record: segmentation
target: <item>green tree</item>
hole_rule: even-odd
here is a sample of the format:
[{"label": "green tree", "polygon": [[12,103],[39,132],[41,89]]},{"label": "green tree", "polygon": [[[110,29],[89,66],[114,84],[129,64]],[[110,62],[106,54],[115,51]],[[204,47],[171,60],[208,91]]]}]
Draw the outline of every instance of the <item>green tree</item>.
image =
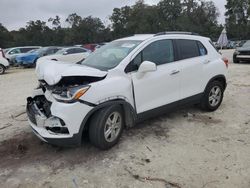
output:
[{"label": "green tree", "polygon": [[72,28],[75,27],[79,26],[80,22],[82,21],[82,17],[78,15],[75,13],[71,14],[70,14],[65,21],[68,23],[69,23]]},{"label": "green tree", "polygon": [[9,45],[11,41],[9,40],[11,40],[11,36],[8,30],[0,23],[0,48],[4,48],[8,46]]},{"label": "green tree", "polygon": [[128,29],[128,25],[130,17],[130,13],[131,9],[129,6],[124,6],[126,7],[119,8],[115,8],[111,17],[110,18],[110,19],[112,23],[113,34],[116,38],[128,35],[129,33]]},{"label": "green tree", "polygon": [[227,0],[226,9],[227,10],[225,14],[227,18],[226,21],[226,25],[229,37],[240,39],[247,39],[250,35],[249,19],[250,13],[250,1],[248,0]]},{"label": "green tree", "polygon": [[60,20],[61,20],[59,16],[57,14],[55,18],[49,18],[48,21],[49,23],[50,21],[54,29],[56,29],[61,28],[61,24]]},{"label": "green tree", "polygon": [[178,20],[180,17],[182,13],[182,7],[181,0],[163,0],[159,2],[157,6],[158,6],[159,16],[159,21],[160,29],[165,30],[170,30],[172,31],[181,29],[178,26]]},{"label": "green tree", "polygon": [[[218,24],[217,19],[219,14],[217,9],[212,1],[198,0],[162,0],[156,5],[148,5],[143,0],[139,0],[133,5],[113,9],[112,15],[110,17],[111,24],[109,25],[105,24],[98,18],[90,16],[83,18],[75,13],[70,14],[65,21],[68,25],[68,27],[62,27],[61,17],[57,16],[48,19],[49,24],[52,27],[48,27],[46,22],[39,20],[28,22],[26,26],[16,31],[9,32],[7,29],[0,24],[0,43],[1,47],[28,45],[40,45],[44,46],[53,45],[69,45],[89,43],[95,43],[107,41],[126,36],[143,33],[155,33],[163,31],[175,31],[173,30],[196,32],[209,37],[217,39],[222,29],[222,26]],[[230,37],[241,36],[245,38],[249,35],[250,31],[248,21],[250,9],[249,6],[249,0],[228,0],[227,7],[227,25]]]},{"label": "green tree", "polygon": [[54,35],[53,40],[53,44],[60,45],[64,45],[65,31],[65,29],[61,27],[61,18],[58,16],[54,17],[56,18],[50,18],[49,17],[48,22],[51,23],[53,28],[52,27],[53,37]]},{"label": "green tree", "polygon": [[39,20],[35,20],[37,21],[29,21],[26,26],[25,31],[26,29],[26,34],[24,35],[26,38],[28,45],[32,45],[32,44],[45,46],[48,45],[54,45],[53,40],[53,32],[46,24],[46,22]]}]

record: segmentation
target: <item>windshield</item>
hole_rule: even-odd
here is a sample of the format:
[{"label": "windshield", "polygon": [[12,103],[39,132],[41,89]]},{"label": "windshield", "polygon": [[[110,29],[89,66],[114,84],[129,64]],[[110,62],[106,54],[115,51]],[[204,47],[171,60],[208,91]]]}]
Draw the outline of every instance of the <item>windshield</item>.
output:
[{"label": "windshield", "polygon": [[43,47],[45,48],[41,48],[36,51],[36,53],[40,54],[46,52],[47,49],[48,51],[48,47]]},{"label": "windshield", "polygon": [[95,68],[101,70],[106,71],[111,69],[115,67],[134,49],[143,41],[133,41],[123,40],[121,41],[115,41],[108,44],[98,49],[89,56],[80,64],[87,66]]},{"label": "windshield", "polygon": [[243,47],[250,47],[250,40],[249,40],[245,42],[242,46]]}]

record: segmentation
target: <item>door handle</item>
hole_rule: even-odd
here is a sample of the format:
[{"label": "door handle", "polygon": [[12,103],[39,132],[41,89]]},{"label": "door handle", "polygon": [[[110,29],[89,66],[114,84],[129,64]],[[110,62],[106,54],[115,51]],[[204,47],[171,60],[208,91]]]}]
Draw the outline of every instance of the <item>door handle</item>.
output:
[{"label": "door handle", "polygon": [[206,60],[202,63],[206,64],[210,63],[210,60]]},{"label": "door handle", "polygon": [[173,70],[170,75],[174,75],[180,73],[180,71],[178,70]]}]

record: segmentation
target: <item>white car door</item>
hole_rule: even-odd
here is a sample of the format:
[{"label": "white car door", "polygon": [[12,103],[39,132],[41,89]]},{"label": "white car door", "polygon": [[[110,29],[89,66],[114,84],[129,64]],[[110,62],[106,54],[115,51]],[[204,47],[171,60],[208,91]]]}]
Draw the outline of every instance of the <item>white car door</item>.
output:
[{"label": "white car door", "polygon": [[72,54],[69,54],[63,55],[63,60],[66,62],[75,63],[79,62],[82,57],[82,54],[76,53]]},{"label": "white car door", "polygon": [[68,53],[69,54],[65,55],[65,59],[67,62],[76,63],[84,59],[88,56],[89,53],[84,49],[80,48],[72,48],[74,49],[70,49],[69,48]]},{"label": "white car door", "polygon": [[181,99],[183,99],[194,96],[203,92],[203,79],[204,81],[203,74],[203,70],[204,64],[209,62],[209,61],[206,48],[203,46],[201,42],[193,40],[189,40],[179,39],[181,40],[176,40],[176,43],[179,55],[180,60],[176,63],[179,63],[181,80],[180,79],[181,85]]},{"label": "white car door", "polygon": [[135,102],[137,113],[141,113],[150,110],[154,109],[179,100],[180,98],[180,83],[179,70],[178,65],[173,61],[175,60],[173,44],[172,40],[160,40],[152,43],[147,46],[142,52],[137,55],[131,63],[138,68],[141,63],[148,61],[155,63],[157,66],[157,70],[150,72],[145,73],[141,75],[138,71],[132,71],[131,76],[134,88],[134,92]]},{"label": "white car door", "polygon": [[74,53],[76,54],[72,54],[72,56],[71,56],[73,61],[76,63],[86,58],[84,53]]}]

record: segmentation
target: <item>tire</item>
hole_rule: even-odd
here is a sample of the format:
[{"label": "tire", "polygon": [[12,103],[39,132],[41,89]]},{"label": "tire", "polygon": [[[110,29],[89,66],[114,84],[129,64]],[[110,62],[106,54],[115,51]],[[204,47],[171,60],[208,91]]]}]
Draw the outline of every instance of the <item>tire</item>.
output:
[{"label": "tire", "polygon": [[235,64],[239,63],[239,60],[238,60],[236,55],[233,56],[233,61]]},{"label": "tire", "polygon": [[39,58],[35,59],[33,63],[30,67],[31,68],[36,68],[36,64],[38,59]]},{"label": "tire", "polygon": [[238,59],[234,59],[233,61],[236,65],[237,63],[238,65],[239,61]]},{"label": "tire", "polygon": [[0,75],[4,74],[6,69],[5,66],[4,66],[0,64]]},{"label": "tire", "polygon": [[[96,112],[92,118],[91,118],[89,130],[89,138],[91,143],[98,148],[104,150],[110,149],[112,147],[118,142],[121,136],[124,126],[124,117],[122,108],[118,105],[114,105],[100,110]],[[116,116],[116,124],[114,121]],[[105,133],[106,131],[106,135],[105,137]]]},{"label": "tire", "polygon": [[222,83],[218,81],[212,81],[207,87],[203,96],[201,100],[201,106],[202,110],[210,112],[217,110],[220,106],[223,100],[224,94],[224,89],[225,89]]}]

